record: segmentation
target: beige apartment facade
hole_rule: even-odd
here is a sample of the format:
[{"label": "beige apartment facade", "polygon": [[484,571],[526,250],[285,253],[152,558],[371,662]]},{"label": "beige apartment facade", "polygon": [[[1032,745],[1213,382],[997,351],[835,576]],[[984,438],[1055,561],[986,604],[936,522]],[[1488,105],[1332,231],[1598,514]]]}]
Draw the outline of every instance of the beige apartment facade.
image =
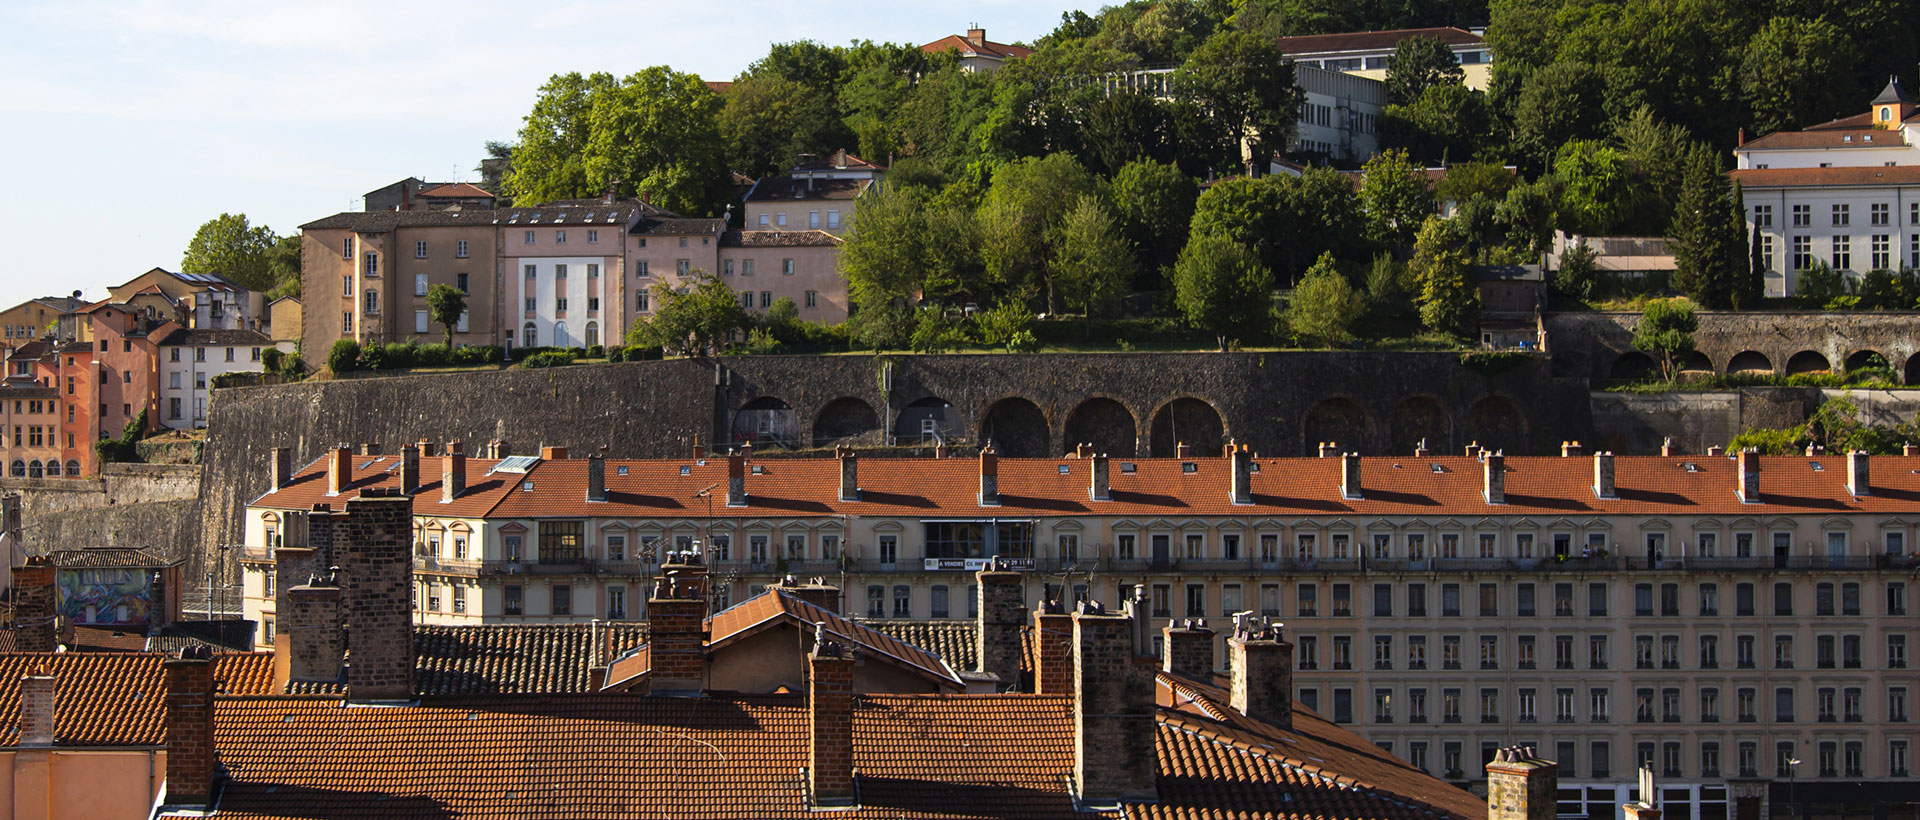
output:
[{"label": "beige apartment facade", "polygon": [[[1281,618],[1296,645],[1296,697],[1436,776],[1467,784],[1493,748],[1530,742],[1561,763],[1563,815],[1618,805],[1642,763],[1656,771],[1667,799],[1702,818],[1725,818],[1736,791],[1794,779],[1802,789],[1857,781],[1878,789],[1911,773],[1912,650],[1920,625],[1913,612],[1915,517],[1907,500],[1920,486],[1920,456],[1467,458],[1463,457],[1278,459],[725,459],[657,461],[539,458],[494,475],[497,461],[470,468],[495,478],[454,517],[436,514],[434,467],[417,478],[416,620],[428,623],[510,623],[640,618],[648,583],[663,552],[697,550],[709,556],[718,608],[743,599],[786,576],[822,576],[843,588],[843,611],[866,618],[964,619],[973,616],[973,572],[995,555],[1025,570],[1029,603],[1049,585],[1110,602],[1143,585],[1158,625],[1196,617],[1223,626],[1236,611]],[[315,463],[249,508],[246,591],[250,617],[271,607],[269,529],[285,516],[325,501],[326,464]],[[341,492],[391,484],[391,457],[353,456]]]}]

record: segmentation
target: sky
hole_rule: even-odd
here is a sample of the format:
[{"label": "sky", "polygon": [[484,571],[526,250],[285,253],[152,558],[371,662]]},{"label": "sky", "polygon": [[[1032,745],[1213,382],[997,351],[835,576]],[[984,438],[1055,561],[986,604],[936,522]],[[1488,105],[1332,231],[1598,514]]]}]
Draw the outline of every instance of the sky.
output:
[{"label": "sky", "polygon": [[4,0],[0,10],[0,122],[0,179],[10,190],[0,201],[0,233],[11,237],[12,256],[0,261],[0,309],[34,297],[82,291],[91,299],[155,266],[176,270],[196,227],[224,212],[240,212],[283,235],[314,219],[359,207],[361,194],[407,177],[473,182],[486,140],[511,141],[544,80],[556,73],[603,71],[621,75],[661,63],[712,80],[731,79],[775,43],[807,39],[838,45],[855,39],[922,44],[981,23],[995,42],[1028,42],[1054,29],[1063,10],[1099,4],[977,0],[963,4],[842,0],[833,4],[731,0],[727,3],[449,0],[311,0],[302,3],[150,0]]}]

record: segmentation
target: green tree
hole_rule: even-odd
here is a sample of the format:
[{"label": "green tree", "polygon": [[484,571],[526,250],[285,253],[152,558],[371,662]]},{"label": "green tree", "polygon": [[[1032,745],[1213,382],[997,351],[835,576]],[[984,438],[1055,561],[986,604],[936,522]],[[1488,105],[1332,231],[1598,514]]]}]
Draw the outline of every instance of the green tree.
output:
[{"label": "green tree", "polygon": [[183,272],[219,274],[248,289],[264,293],[272,291],[278,282],[276,275],[276,246],[280,239],[266,226],[251,226],[245,214],[223,214],[202,224],[191,239],[180,264]]},{"label": "green tree", "polygon": [[516,147],[512,144],[488,139],[483,146],[485,155],[474,169],[480,176],[479,187],[495,195],[497,206],[503,208],[512,206],[512,198],[505,193],[505,180],[511,174],[513,152]]},{"label": "green tree", "polygon": [[1331,345],[1336,345],[1352,340],[1350,328],[1366,309],[1366,297],[1354,290],[1346,278],[1338,269],[1332,255],[1328,253],[1321,256],[1294,289],[1285,314],[1289,326],[1295,334]]},{"label": "green tree", "polygon": [[1810,267],[1798,271],[1795,284],[1796,294],[1804,306],[1815,309],[1824,308],[1835,299],[1846,294],[1847,290],[1844,276],[1824,261],[1816,259]]},{"label": "green tree", "polygon": [[1191,327],[1213,331],[1223,352],[1231,339],[1247,337],[1264,329],[1271,317],[1272,275],[1252,251],[1226,236],[1215,233],[1196,233],[1183,250],[1174,268],[1175,305]]},{"label": "green tree", "polygon": [[800,132],[800,122],[806,109],[818,102],[812,91],[801,84],[776,75],[746,76],[729,87],[723,95],[724,103],[717,116],[718,128],[727,146],[726,158],[732,170],[755,177],[775,173],[791,165],[799,152],[807,147]]},{"label": "green tree", "polygon": [[453,330],[467,310],[466,293],[445,283],[432,285],[426,296],[430,320],[443,325],[445,333],[445,343],[450,349],[453,345]]},{"label": "green tree", "polygon": [[500,193],[530,203],[603,193],[608,180],[591,178],[585,165],[594,128],[593,109],[619,82],[609,73],[583,75],[576,72],[552,76],[541,88],[520,130],[511,170],[505,175]]},{"label": "green tree", "polygon": [[1098,180],[1070,155],[1058,153],[1041,158],[1024,158],[1000,166],[993,174],[993,183],[980,210],[978,223],[982,240],[981,254],[988,275],[1007,295],[1044,294],[1049,312],[1059,312],[1060,299],[1054,276],[1055,247],[1050,240],[1059,227],[1069,205],[1098,190]]},{"label": "green tree", "polygon": [[1684,179],[1694,146],[1685,127],[1660,122],[1654,115],[1651,106],[1643,105],[1614,129],[1614,140],[1620,150],[1636,169],[1642,185],[1636,186],[1642,193],[1636,197],[1634,224],[1648,234],[1665,235],[1668,230],[1668,223],[1680,198]]},{"label": "green tree", "polygon": [[1363,260],[1371,249],[1366,241],[1367,219],[1350,177],[1325,166],[1315,166],[1298,177],[1277,174],[1269,181],[1279,188],[1284,209],[1276,229],[1278,252],[1272,265],[1277,280],[1283,277],[1290,286],[1321,255],[1329,252],[1342,262]]},{"label": "green tree", "polygon": [[1698,304],[1709,307],[1723,307],[1733,303],[1735,291],[1743,287],[1746,269],[1743,217],[1732,209],[1733,192],[1715,151],[1703,145],[1696,147],[1689,159],[1684,186],[1675,214],[1671,233],[1675,262],[1674,286]]},{"label": "green tree", "polygon": [[357,368],[361,351],[359,343],[352,339],[340,339],[335,341],[328,353],[327,364],[328,370],[335,374],[349,373]]},{"label": "green tree", "polygon": [[1764,252],[1763,237],[1759,225],[1755,224],[1751,233],[1749,262],[1745,276],[1731,294],[1733,305],[1736,309],[1751,309],[1757,307],[1764,296],[1764,287],[1765,277],[1769,270]]},{"label": "green tree", "polygon": [[1477,199],[1497,203],[1502,201],[1519,180],[1513,171],[1497,163],[1489,162],[1468,162],[1448,167],[1446,174],[1437,181],[1434,188],[1438,200],[1442,202],[1462,203]]},{"label": "green tree", "polygon": [[1173,75],[1175,91],[1200,106],[1226,129],[1231,147],[1250,146],[1257,167],[1266,165],[1264,160],[1291,138],[1304,95],[1296,83],[1293,66],[1271,38],[1247,32],[1223,30],[1208,38]]},{"label": "green tree", "polygon": [[716,277],[696,268],[688,281],[677,289],[664,282],[656,283],[651,291],[654,314],[651,319],[638,319],[629,331],[628,341],[633,344],[645,344],[677,350],[684,353],[717,352],[731,332],[749,327],[752,320],[742,308],[734,291]]},{"label": "green tree", "polygon": [[1554,175],[1559,184],[1560,196],[1558,211],[1561,230],[1582,235],[1604,235],[1629,216],[1636,192],[1633,167],[1617,149],[1596,141],[1580,140],[1566,143],[1556,155]]},{"label": "green tree", "polygon": [[1138,160],[1123,166],[1107,188],[1114,212],[1126,236],[1138,253],[1143,275],[1157,277],[1162,269],[1172,265],[1186,241],[1189,228],[1200,192],[1194,180],[1169,163]]},{"label": "green tree", "polygon": [[505,191],[523,203],[599,195],[610,190],[621,196],[644,196],[663,208],[688,214],[717,213],[725,202],[730,181],[726,160],[726,143],[717,124],[723,101],[697,77],[656,65],[619,80],[606,73],[554,75],[542,88],[523,124]]},{"label": "green tree", "polygon": [[1518,95],[1512,119],[1514,132],[1512,146],[1517,156],[1533,169],[1541,169],[1560,147],[1570,140],[1588,138],[1598,135],[1606,120],[1603,104],[1604,84],[1600,73],[1585,63],[1563,62],[1545,66],[1528,76]]},{"label": "green tree", "polygon": [[1857,104],[1847,83],[1837,79],[1851,75],[1858,52],[1855,45],[1838,27],[1823,17],[1808,19],[1784,16],[1773,18],[1747,42],[1739,57],[1739,85],[1742,98],[1751,112],[1751,124],[1759,134],[1792,129],[1824,121]]},{"label": "green tree", "polygon": [[1420,226],[1408,266],[1409,276],[1418,284],[1419,292],[1416,300],[1422,323],[1433,330],[1463,337],[1470,335],[1477,317],[1480,301],[1478,289],[1471,279],[1468,255],[1451,234],[1444,222],[1437,217],[1431,216]]},{"label": "green tree", "polygon": [[1188,234],[1190,244],[1203,235],[1223,237],[1253,252],[1269,270],[1280,257],[1275,241],[1287,219],[1288,204],[1281,186],[1286,176],[1270,176],[1265,178],[1233,178],[1219,181],[1205,190],[1196,201]]},{"label": "green tree", "polygon": [[1074,204],[1051,234],[1053,281],[1061,293],[1066,306],[1086,316],[1090,335],[1091,320],[1096,314],[1108,312],[1127,291],[1135,264],[1133,250],[1097,195],[1085,194]]},{"label": "green tree", "polygon": [[1495,208],[1495,220],[1505,231],[1505,243],[1510,247],[1530,257],[1536,257],[1548,249],[1552,240],[1557,202],[1559,197],[1557,182],[1550,177],[1544,177],[1529,183],[1514,184]]},{"label": "green tree", "polygon": [[1143,93],[1124,91],[1101,97],[1087,108],[1084,119],[1084,141],[1087,158],[1095,170],[1112,176],[1135,162],[1170,162],[1175,156],[1178,130],[1169,116],[1168,108],[1153,97]]},{"label": "green tree", "polygon": [[[938,304],[980,284],[979,234],[971,210],[921,188],[889,186],[880,192],[859,198],[849,234],[841,250],[840,270],[847,277],[850,300],[862,310],[860,315],[877,314],[867,322],[886,318],[876,312],[897,303],[902,306],[916,298]],[[897,322],[882,326],[897,329]]]},{"label": "green tree", "polygon": [[1698,329],[1698,322],[1692,303],[1684,299],[1664,299],[1648,302],[1634,330],[1633,347],[1656,357],[1660,364],[1663,379],[1672,382],[1676,374],[1680,356],[1694,349],[1693,333]]},{"label": "green tree", "polygon": [[1431,187],[1404,150],[1389,150],[1377,154],[1363,165],[1359,199],[1365,214],[1368,236],[1379,244],[1394,248],[1404,248],[1412,245],[1416,233],[1433,213],[1435,205]]},{"label": "green tree", "polygon": [[1381,146],[1391,148],[1404,148],[1417,160],[1434,164],[1451,163],[1483,153],[1482,147],[1491,142],[1493,129],[1493,110],[1485,93],[1455,83],[1428,87],[1421,95],[1406,103],[1387,106],[1380,116],[1377,125]]},{"label": "green tree", "polygon": [[1585,302],[1598,295],[1599,273],[1597,266],[1597,252],[1583,240],[1564,251],[1560,258],[1560,267],[1554,277],[1554,286],[1561,294]]},{"label": "green tree", "polygon": [[1437,37],[1416,36],[1401,39],[1387,62],[1387,90],[1389,104],[1404,104],[1420,98],[1428,89],[1443,85],[1460,85],[1464,83],[1464,72],[1451,48]]},{"label": "green tree", "polygon": [[302,235],[296,233],[279,237],[271,251],[270,269],[276,284],[266,295],[269,302],[285,296],[299,297],[301,290]]}]

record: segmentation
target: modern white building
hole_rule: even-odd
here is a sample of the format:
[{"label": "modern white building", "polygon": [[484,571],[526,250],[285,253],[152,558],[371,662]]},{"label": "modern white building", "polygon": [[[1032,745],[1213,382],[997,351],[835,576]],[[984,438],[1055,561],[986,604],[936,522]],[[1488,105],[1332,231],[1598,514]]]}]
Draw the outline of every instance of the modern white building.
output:
[{"label": "modern white building", "polygon": [[232,372],[264,372],[263,351],[275,345],[270,337],[253,330],[176,329],[158,343],[158,366],[161,372],[157,423],[170,429],[206,428],[208,405],[213,381],[219,375]]},{"label": "modern white building", "polygon": [[1797,131],[1773,133],[1739,144],[1732,179],[1741,186],[1747,212],[1749,236],[1758,229],[1769,297],[1796,293],[1798,273],[1823,262],[1856,278],[1868,272],[1920,266],[1920,105],[1892,78],[1866,112]]},{"label": "modern white building", "polygon": [[512,259],[518,271],[507,279],[514,304],[521,305],[521,332],[512,342],[519,346],[587,347],[604,344],[602,309],[603,284],[610,274],[606,271],[607,258],[597,257],[523,257]]}]

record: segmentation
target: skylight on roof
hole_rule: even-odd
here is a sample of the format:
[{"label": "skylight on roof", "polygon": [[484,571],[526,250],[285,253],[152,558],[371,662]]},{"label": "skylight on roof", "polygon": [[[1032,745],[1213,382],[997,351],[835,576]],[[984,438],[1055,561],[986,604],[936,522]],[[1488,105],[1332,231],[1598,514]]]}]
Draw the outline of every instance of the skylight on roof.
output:
[{"label": "skylight on roof", "polygon": [[1197,463],[1189,461],[1187,462],[1182,462],[1181,467],[1183,473],[1188,474],[1197,473]]},{"label": "skylight on roof", "polygon": [[1437,474],[1445,473],[1446,469],[1443,464],[1435,463],[1431,463],[1430,466],[1431,472]]},{"label": "skylight on roof", "polygon": [[1809,463],[1812,470],[1817,472],[1824,471],[1824,467],[1822,463],[1818,461],[1811,461]]},{"label": "skylight on roof", "polygon": [[690,475],[691,471],[691,465],[680,465],[680,475],[685,476]]},{"label": "skylight on roof", "polygon": [[617,475],[622,476],[628,475],[628,466],[622,465],[617,467]]},{"label": "skylight on roof", "polygon": [[501,459],[489,473],[508,473],[525,474],[540,461],[539,456],[523,455],[521,456],[511,456]]},{"label": "skylight on roof", "polygon": [[1057,466],[1059,474],[1064,475],[1070,474],[1070,465],[1062,464]]},{"label": "skylight on roof", "polygon": [[1135,462],[1120,462],[1120,469],[1122,474],[1134,474],[1137,468]]},{"label": "skylight on roof", "polygon": [[534,490],[534,482],[530,480],[522,482],[521,489],[526,492],[530,492]]}]

